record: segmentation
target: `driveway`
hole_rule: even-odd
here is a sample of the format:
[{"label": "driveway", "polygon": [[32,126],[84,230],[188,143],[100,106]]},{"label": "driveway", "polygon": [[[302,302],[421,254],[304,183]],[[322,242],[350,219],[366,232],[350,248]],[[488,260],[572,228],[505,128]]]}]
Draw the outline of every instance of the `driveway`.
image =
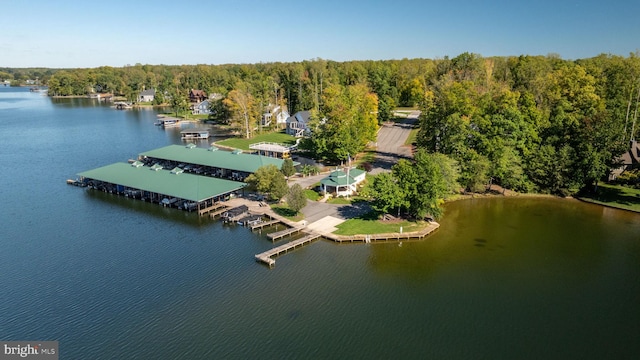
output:
[{"label": "driveway", "polygon": [[379,130],[377,138],[377,150],[376,157],[373,164],[374,168],[370,173],[375,174],[385,171],[389,171],[393,165],[397,163],[400,158],[412,158],[412,151],[411,146],[404,145],[411,131],[415,126],[421,112],[416,110],[410,113],[407,118],[397,122],[389,122],[384,124]]},{"label": "driveway", "polygon": [[290,187],[297,183],[298,184],[304,189],[308,188],[315,184],[319,182],[324,178],[328,176],[328,174],[323,174],[315,175],[311,176],[301,177],[294,176],[289,178],[289,182],[288,183],[289,187]]},{"label": "driveway", "polygon": [[306,206],[300,211],[305,215],[305,219],[308,223],[312,223],[321,219],[327,216],[338,218],[344,220],[362,215],[372,210],[369,205],[364,202],[359,202],[355,204],[345,205],[339,205],[307,200]]}]

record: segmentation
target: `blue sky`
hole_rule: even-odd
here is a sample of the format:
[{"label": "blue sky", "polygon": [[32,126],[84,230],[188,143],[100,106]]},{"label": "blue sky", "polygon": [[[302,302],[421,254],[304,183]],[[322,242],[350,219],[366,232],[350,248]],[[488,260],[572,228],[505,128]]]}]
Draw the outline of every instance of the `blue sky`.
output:
[{"label": "blue sky", "polygon": [[367,1],[303,0],[259,1],[255,0],[195,1],[102,1],[0,0],[0,67],[94,67],[106,65],[118,67],[130,64],[204,64],[286,62],[317,58],[341,61],[350,60],[453,57],[465,51],[490,56],[559,54],[564,59],[587,58],[603,53],[627,55],[640,49],[640,1],[581,1],[553,0],[525,1],[447,1],[371,0]]}]

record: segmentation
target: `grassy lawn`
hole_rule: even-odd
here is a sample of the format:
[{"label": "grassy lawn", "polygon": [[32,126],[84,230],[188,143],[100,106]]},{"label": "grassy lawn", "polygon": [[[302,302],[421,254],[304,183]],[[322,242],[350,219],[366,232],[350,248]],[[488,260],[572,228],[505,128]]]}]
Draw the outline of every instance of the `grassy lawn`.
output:
[{"label": "grassy lawn", "polygon": [[327,200],[327,203],[332,204],[342,205],[351,204],[351,199],[347,198],[342,198],[338,197],[340,198],[332,198]]},{"label": "grassy lawn", "polygon": [[312,201],[317,201],[320,199],[320,195],[315,191],[307,189],[308,190],[304,190],[304,191],[306,198]]},{"label": "grassy lawn", "polygon": [[356,166],[362,163],[366,162],[373,163],[375,159],[376,154],[376,150],[365,150],[364,152],[360,153],[356,163],[355,161],[352,165]]},{"label": "grassy lawn", "polygon": [[342,235],[371,234],[386,233],[395,233],[400,232],[400,226],[404,232],[419,231],[425,227],[428,223],[423,221],[419,222],[402,221],[395,223],[387,223],[374,219],[363,219],[358,218],[354,219],[350,219],[336,226],[338,229],[333,234]]},{"label": "grassy lawn", "polygon": [[597,194],[589,194],[577,196],[582,200],[586,201],[618,208],[640,212],[640,189],[636,189],[632,188],[615,185],[603,184],[599,185]]},{"label": "grassy lawn", "polygon": [[231,138],[220,141],[215,144],[217,144],[228,147],[244,150],[250,150],[249,147],[250,144],[262,142],[268,142],[279,143],[287,145],[294,145],[296,140],[294,136],[286,134],[283,132],[274,132],[255,136],[251,139],[237,138]]},{"label": "grassy lawn", "polygon": [[406,140],[404,144],[404,145],[409,146],[415,143],[419,129],[415,128],[410,131],[409,135]]},{"label": "grassy lawn", "polygon": [[351,204],[355,202],[363,201],[367,201],[363,198],[358,196],[352,196],[348,198],[345,197],[331,198],[327,200],[327,203],[331,204],[344,205]]},{"label": "grassy lawn", "polygon": [[288,219],[295,222],[301,221],[304,219],[304,215],[301,213],[294,213],[291,209],[286,206],[276,205],[271,205],[271,208],[275,213]]}]

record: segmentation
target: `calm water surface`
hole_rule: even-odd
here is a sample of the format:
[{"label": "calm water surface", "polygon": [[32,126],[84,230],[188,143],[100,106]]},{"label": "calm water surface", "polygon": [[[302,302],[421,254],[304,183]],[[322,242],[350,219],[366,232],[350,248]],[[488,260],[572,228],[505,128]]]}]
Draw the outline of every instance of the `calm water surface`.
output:
[{"label": "calm water surface", "polygon": [[341,245],[320,241],[278,259],[276,269],[269,270],[255,262],[252,256],[273,246],[264,236],[236,226],[226,226],[188,213],[68,186],[64,181],[82,171],[135,157],[140,152],[171,144],[180,144],[179,130],[163,130],[153,126],[155,111],[117,111],[88,99],[54,100],[25,89],[0,88],[0,276],[0,340],[59,340],[62,359],[320,358],[579,359],[634,359],[640,357],[640,215],[567,200],[543,199],[483,199],[449,203],[440,231],[423,241],[398,244]]}]

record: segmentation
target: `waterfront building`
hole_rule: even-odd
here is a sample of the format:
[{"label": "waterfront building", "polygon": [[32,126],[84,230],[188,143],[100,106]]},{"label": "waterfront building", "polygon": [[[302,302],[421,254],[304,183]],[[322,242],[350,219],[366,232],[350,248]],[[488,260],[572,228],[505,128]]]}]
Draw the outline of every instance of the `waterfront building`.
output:
[{"label": "waterfront building", "polygon": [[363,182],[365,179],[366,171],[359,169],[353,168],[346,171],[340,170],[332,171],[329,176],[321,180],[321,184],[323,192],[332,194],[336,196],[350,196],[357,191],[357,185]]}]

